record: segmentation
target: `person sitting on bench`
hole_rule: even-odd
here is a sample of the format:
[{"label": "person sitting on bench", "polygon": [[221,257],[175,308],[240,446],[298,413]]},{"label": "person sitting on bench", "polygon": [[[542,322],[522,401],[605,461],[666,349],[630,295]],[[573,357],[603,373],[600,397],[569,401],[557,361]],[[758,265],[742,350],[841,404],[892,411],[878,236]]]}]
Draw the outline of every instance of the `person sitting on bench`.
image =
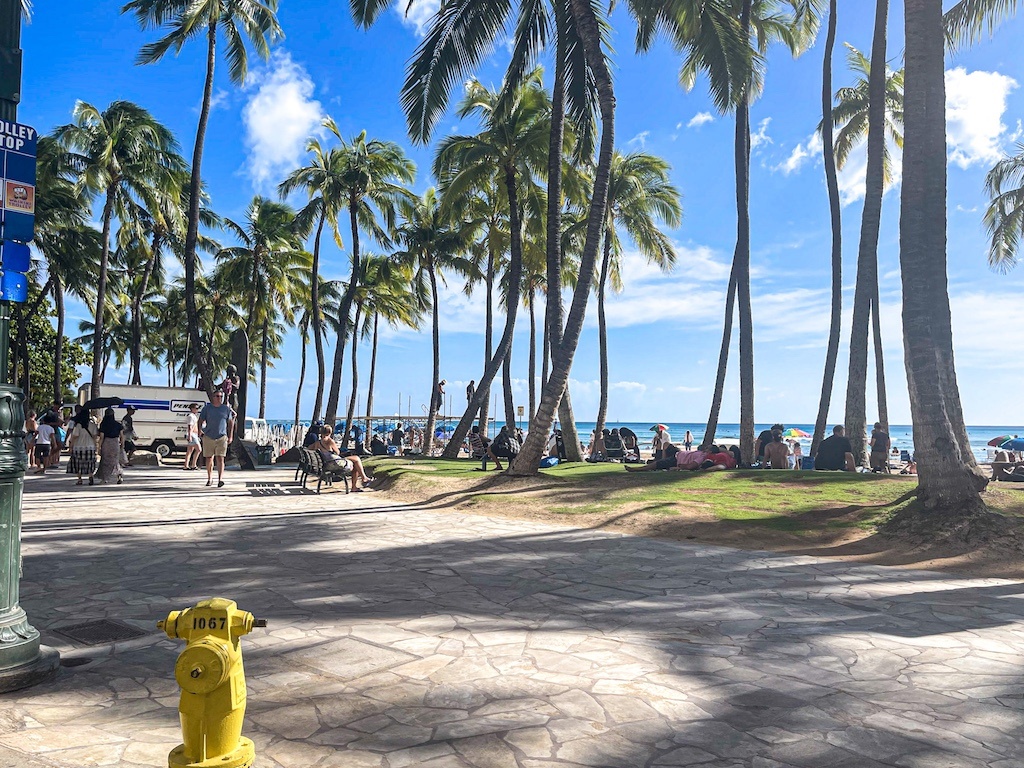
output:
[{"label": "person sitting on bench", "polygon": [[480,429],[478,425],[474,425],[471,429],[468,439],[470,455],[471,459],[482,459],[488,455],[488,446],[490,441],[480,433]]},{"label": "person sitting on bench", "polygon": [[[323,460],[325,470],[344,475],[351,474],[352,479],[353,491],[360,492],[373,480],[365,472],[361,459],[356,455],[342,456],[338,445],[333,436],[333,432],[331,426],[323,426],[320,430],[320,439],[308,447],[318,452]],[[361,482],[363,487],[358,487],[357,481]]]}]

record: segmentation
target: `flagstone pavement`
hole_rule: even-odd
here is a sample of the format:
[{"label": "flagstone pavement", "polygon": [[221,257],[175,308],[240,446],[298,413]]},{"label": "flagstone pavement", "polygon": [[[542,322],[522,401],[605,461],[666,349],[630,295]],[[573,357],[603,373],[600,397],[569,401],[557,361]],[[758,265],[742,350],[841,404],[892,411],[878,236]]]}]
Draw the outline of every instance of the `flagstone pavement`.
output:
[{"label": "flagstone pavement", "polygon": [[[270,622],[242,640],[249,692],[245,732],[257,745],[257,766],[293,768],[700,766],[707,768],[873,768],[1021,768],[1024,757],[1024,584],[663,541],[401,505],[374,493],[303,495],[293,486],[291,469],[229,473],[225,489],[206,489],[199,474],[156,468],[130,470],[123,486],[76,487],[66,474],[28,478],[24,508],[22,606],[66,664],[55,681],[0,697],[0,767],[162,766],[179,738],[173,665],[182,645],[157,632],[155,621],[208,596],[225,596]],[[58,632],[72,623],[102,618],[123,620],[148,632],[143,638],[102,646],[78,645]]]}]

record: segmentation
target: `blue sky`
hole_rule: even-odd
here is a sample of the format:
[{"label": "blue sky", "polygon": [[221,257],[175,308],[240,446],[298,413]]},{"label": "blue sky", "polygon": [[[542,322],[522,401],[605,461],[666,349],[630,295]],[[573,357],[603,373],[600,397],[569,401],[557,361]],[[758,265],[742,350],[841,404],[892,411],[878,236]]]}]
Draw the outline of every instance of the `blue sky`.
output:
[{"label": "blue sky", "polygon": [[[631,252],[625,262],[623,292],[609,300],[611,389],[610,420],[702,421],[707,416],[720,341],[724,296],[735,233],[732,119],[716,114],[702,82],[689,94],[677,85],[678,56],[665,44],[643,57],[633,53],[633,27],[621,9],[614,16],[617,146],[624,150],[642,148],[670,160],[673,179],[684,195],[684,222],[672,235],[680,253],[677,269],[665,276]],[[272,194],[279,180],[302,159],[305,139],[327,113],[347,136],[358,134],[401,142],[419,167],[416,191],[429,187],[430,148],[409,143],[398,101],[405,63],[417,43],[429,1],[409,19],[391,11],[369,32],[355,29],[344,0],[282,0],[279,17],[286,34],[269,63],[254,62],[246,87],[234,88],[220,66],[202,171],[217,212],[239,219],[254,193]],[[820,150],[812,138],[819,116],[822,37],[797,61],[781,50],[771,51],[764,94],[751,110],[754,142],[751,201],[757,421],[810,422],[815,416],[828,328],[830,229]],[[958,372],[966,419],[971,424],[1024,425],[1024,403],[1017,399],[1024,359],[1014,348],[1013,335],[1024,323],[1024,271],[995,275],[986,265],[986,240],[981,224],[984,172],[1020,139],[1024,105],[1024,65],[1018,51],[1024,20],[1006,24],[994,38],[947,59],[949,164],[949,276]],[[24,32],[25,72],[20,120],[44,132],[68,121],[76,99],[104,107],[115,98],[137,101],[170,126],[190,156],[202,87],[204,46],[194,45],[154,66],[134,65],[139,46],[154,38],[118,12],[121,2],[45,0]],[[886,194],[878,259],[891,422],[910,422],[903,368],[898,251],[899,185]],[[387,333],[379,355],[375,411],[393,413],[400,397],[417,413],[430,392],[430,330]],[[479,377],[482,358],[483,295],[466,298],[453,282],[442,301],[442,371],[458,406],[465,381]],[[842,420],[849,317],[860,222],[864,157],[855,154],[841,178],[844,195],[844,340],[830,418]],[[598,390],[596,309],[592,305],[571,376],[577,419],[594,419]],[[291,417],[299,366],[298,336],[293,334],[269,378],[268,418]],[[872,20],[868,2],[840,2],[839,39],[869,51]],[[515,346],[516,403],[526,405],[527,341],[525,320]],[[508,52],[501,45],[476,74],[484,83],[499,83]],[[889,58],[897,62],[902,54],[902,4],[894,3],[890,25]],[[738,382],[733,362],[721,418],[738,419]],[[329,244],[324,256],[327,277],[345,275],[348,255]],[[450,117],[439,124],[437,136],[474,128]],[[852,82],[840,52],[836,57],[835,87]],[[146,383],[166,384],[163,371],[143,371]],[[78,304],[69,311],[75,321],[88,313]],[[122,382],[127,372],[109,371],[108,380]],[[369,346],[361,364],[365,388]]]}]

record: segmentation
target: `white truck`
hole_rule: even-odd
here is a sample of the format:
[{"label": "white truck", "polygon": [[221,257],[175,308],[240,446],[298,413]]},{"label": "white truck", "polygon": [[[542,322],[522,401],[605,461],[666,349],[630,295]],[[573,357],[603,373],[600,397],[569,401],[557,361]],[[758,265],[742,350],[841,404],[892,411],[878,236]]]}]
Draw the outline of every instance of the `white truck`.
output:
[{"label": "white truck", "polygon": [[[190,404],[197,403],[201,407],[209,401],[205,390],[152,386],[130,386],[103,383],[100,387],[99,397],[120,397],[124,404],[113,409],[119,422],[126,414],[126,407],[130,405],[138,409],[133,417],[133,424],[136,435],[135,444],[138,449],[153,451],[165,459],[177,450],[184,450],[186,446],[186,419]],[[91,385],[87,383],[78,390],[78,403],[83,404],[91,398]]]}]

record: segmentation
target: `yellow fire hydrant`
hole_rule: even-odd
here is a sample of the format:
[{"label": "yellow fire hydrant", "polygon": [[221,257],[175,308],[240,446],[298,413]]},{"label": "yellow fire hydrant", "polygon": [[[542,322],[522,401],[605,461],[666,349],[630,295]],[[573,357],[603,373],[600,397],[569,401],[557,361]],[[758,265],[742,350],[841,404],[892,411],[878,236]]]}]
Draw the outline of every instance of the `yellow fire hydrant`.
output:
[{"label": "yellow fire hydrant", "polygon": [[255,619],[253,614],[239,610],[235,602],[221,597],[200,601],[195,607],[180,611],[173,611],[157,625],[170,637],[183,639],[188,643],[175,663],[175,677],[182,690],[179,708],[183,742],[168,755],[168,768],[248,768],[253,765],[255,754],[253,741],[241,736],[246,703],[246,687],[239,638],[257,627],[266,627],[266,620]]}]

